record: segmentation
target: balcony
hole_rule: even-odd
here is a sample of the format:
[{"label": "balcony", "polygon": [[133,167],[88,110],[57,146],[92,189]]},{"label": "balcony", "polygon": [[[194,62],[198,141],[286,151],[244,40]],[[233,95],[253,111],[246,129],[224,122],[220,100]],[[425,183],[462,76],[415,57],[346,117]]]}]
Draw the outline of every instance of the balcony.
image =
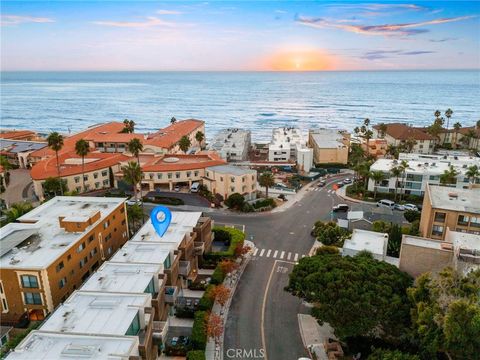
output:
[{"label": "balcony", "polygon": [[191,266],[190,261],[180,261],[179,264],[179,274],[186,277],[190,274],[191,268]]},{"label": "balcony", "polygon": [[165,302],[169,304],[174,304],[178,296],[178,287],[174,286],[166,286],[165,289]]},{"label": "balcony", "polygon": [[169,319],[168,317],[166,321],[154,321],[153,324],[153,338],[160,339],[161,339],[162,343],[164,343],[168,332],[169,326]]},{"label": "balcony", "polygon": [[205,246],[204,242],[197,241],[194,243],[195,255],[203,255],[203,254],[205,250]]}]

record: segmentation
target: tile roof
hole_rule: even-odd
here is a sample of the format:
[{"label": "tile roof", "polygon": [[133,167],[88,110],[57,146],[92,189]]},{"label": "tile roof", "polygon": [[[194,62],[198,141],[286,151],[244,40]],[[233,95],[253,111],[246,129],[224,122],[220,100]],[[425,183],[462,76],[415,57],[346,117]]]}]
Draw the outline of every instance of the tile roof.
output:
[{"label": "tile roof", "polygon": [[175,123],[148,136],[148,137],[143,144],[155,146],[163,148],[170,148],[174,146],[180,140],[182,136],[187,135],[193,132],[204,125],[204,121],[199,120],[195,119],[187,119]]},{"label": "tile roof", "polygon": [[142,168],[142,172],[155,172],[172,171],[191,170],[202,169],[208,167],[225,164],[226,162],[214,152],[203,152],[198,154],[186,155],[182,154],[166,155],[161,157],[149,156],[145,156],[141,158]]},{"label": "tile roof", "polygon": [[[84,169],[85,173],[106,168],[127,160],[131,158],[121,153],[110,153],[90,152],[85,158],[85,162]],[[60,176],[68,176],[82,174],[81,158],[73,151],[59,154],[60,172]],[[57,168],[56,157],[54,156],[39,162],[33,166],[30,173],[33,180],[41,180],[57,176]]]},{"label": "tile roof", "polygon": [[[419,128],[412,127],[402,123],[392,123],[390,124],[386,124],[387,128],[386,130],[386,134],[398,140],[406,140],[412,138],[416,140],[433,140],[436,138]],[[379,130],[379,124],[372,127],[377,130]]]},{"label": "tile roof", "polygon": [[18,139],[22,139],[26,137],[34,136],[37,134],[33,131],[27,130],[22,130],[14,131],[16,130],[12,131],[8,131],[2,132],[0,134],[0,138],[7,139],[11,139],[13,140]]}]

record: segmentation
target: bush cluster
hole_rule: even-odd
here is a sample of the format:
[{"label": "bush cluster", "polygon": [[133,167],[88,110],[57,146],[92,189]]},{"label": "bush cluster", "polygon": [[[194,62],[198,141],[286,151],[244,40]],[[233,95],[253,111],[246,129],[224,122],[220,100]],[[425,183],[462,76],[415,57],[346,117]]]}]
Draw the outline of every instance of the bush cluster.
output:
[{"label": "bush cluster", "polygon": [[186,359],[189,360],[204,360],[206,359],[205,352],[206,351],[200,350],[199,350],[188,351]]},{"label": "bush cluster", "polygon": [[175,206],[180,205],[184,205],[184,201],[181,199],[173,197],[155,196],[151,196],[147,197],[144,197],[143,200],[145,202],[151,202],[157,204],[171,205]]},{"label": "bush cluster", "polygon": [[256,209],[267,207],[275,208],[276,206],[276,204],[273,198],[267,198],[255,202],[254,204],[253,202],[253,207]]},{"label": "bush cluster", "polygon": [[213,231],[216,237],[216,232],[221,229],[231,234],[231,238],[229,247],[227,250],[218,252],[213,252],[204,256],[206,261],[215,261],[217,262],[223,259],[228,258],[232,258],[235,254],[235,250],[238,246],[242,246],[245,238],[245,234],[241,231],[237,229],[233,228],[219,227],[214,227]]},{"label": "bush cluster", "polygon": [[208,315],[206,311],[197,311],[195,313],[194,320],[191,337],[193,348],[196,350],[205,350],[207,341],[207,330],[206,328]]}]

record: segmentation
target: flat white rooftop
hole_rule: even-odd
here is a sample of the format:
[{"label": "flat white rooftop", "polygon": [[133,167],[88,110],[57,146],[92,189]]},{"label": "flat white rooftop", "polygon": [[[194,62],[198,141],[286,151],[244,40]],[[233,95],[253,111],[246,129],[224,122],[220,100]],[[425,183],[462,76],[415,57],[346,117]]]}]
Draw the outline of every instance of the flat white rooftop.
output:
[{"label": "flat white rooftop", "polygon": [[[57,196],[26,214],[17,220],[29,223],[11,223],[1,228],[0,233],[0,268],[42,269],[46,268],[96,225],[104,220],[119,206],[124,203],[125,198],[82,197]],[[101,215],[98,221],[86,228],[84,232],[79,233],[66,232],[59,224],[59,217],[62,216],[66,219],[82,221],[98,211]]]},{"label": "flat white rooftop", "polygon": [[428,185],[429,196],[431,205],[433,208],[480,214],[480,188],[468,189],[455,188],[433,185]]},{"label": "flat white rooftop", "polygon": [[142,242],[130,240],[125,243],[122,248],[118,250],[110,260],[111,262],[126,263],[132,263],[155,264],[162,266],[169,255],[172,251],[177,249],[177,245],[170,243],[163,243],[150,241],[148,242],[144,241]]},{"label": "flat white rooftop", "polygon": [[480,235],[453,231],[448,231],[446,237],[446,241],[452,242],[454,244],[454,248],[457,249],[475,250],[480,251]]},{"label": "flat white rooftop", "polygon": [[385,255],[386,245],[388,238],[386,234],[370,231],[358,229],[354,229],[352,235],[350,239],[345,240],[343,248],[357,251],[361,251],[365,250],[378,255]]},{"label": "flat white rooftop", "polygon": [[309,132],[313,140],[319,148],[328,149],[340,149],[346,147],[343,142],[344,136],[340,130],[330,129],[314,129]]},{"label": "flat white rooftop", "polygon": [[39,330],[85,334],[118,335],[125,335],[130,325],[140,309],[151,306],[151,294],[133,294],[90,292],[76,291],[60,306],[51,314]]},{"label": "flat white rooftop", "polygon": [[194,227],[196,226],[202,214],[201,212],[172,212],[172,219],[169,227],[166,233],[161,238],[156,232],[152,224],[150,218],[131,240],[132,241],[151,241],[167,243],[172,243],[179,245],[182,241],[186,233],[192,232]]},{"label": "flat white rooftop", "polygon": [[208,167],[207,170],[214,171],[214,172],[223,174],[228,175],[240,176],[245,175],[252,174],[256,173],[256,171],[248,168],[247,167],[243,167],[230,165],[217,165],[219,166]]},{"label": "flat white rooftop", "polygon": [[449,251],[449,249],[445,248],[442,247],[442,241],[441,241],[425,238],[414,236],[407,235],[403,235],[402,242],[402,244],[405,244],[414,246],[434,249],[439,250],[444,250]]},{"label": "flat white rooftop", "polygon": [[10,360],[41,360],[64,359],[76,359],[80,358],[94,360],[128,360],[130,356],[138,356],[138,338],[127,336],[120,337],[96,335],[85,335],[54,333],[33,330],[7,357]]},{"label": "flat white rooftop", "polygon": [[158,285],[159,280],[158,275],[162,269],[162,265],[133,263],[118,263],[107,261],[83,284],[81,290],[86,291],[116,292],[131,293],[143,293],[154,277]]}]

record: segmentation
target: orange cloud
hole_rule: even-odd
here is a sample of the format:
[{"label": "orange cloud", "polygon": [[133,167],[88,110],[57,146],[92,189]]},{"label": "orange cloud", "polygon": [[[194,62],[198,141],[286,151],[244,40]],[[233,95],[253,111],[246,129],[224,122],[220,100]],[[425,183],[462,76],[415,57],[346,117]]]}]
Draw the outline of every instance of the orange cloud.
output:
[{"label": "orange cloud", "polygon": [[270,56],[263,60],[262,66],[265,70],[282,71],[310,71],[333,70],[335,63],[335,59],[331,56],[320,50],[287,50],[285,51],[280,51]]}]

